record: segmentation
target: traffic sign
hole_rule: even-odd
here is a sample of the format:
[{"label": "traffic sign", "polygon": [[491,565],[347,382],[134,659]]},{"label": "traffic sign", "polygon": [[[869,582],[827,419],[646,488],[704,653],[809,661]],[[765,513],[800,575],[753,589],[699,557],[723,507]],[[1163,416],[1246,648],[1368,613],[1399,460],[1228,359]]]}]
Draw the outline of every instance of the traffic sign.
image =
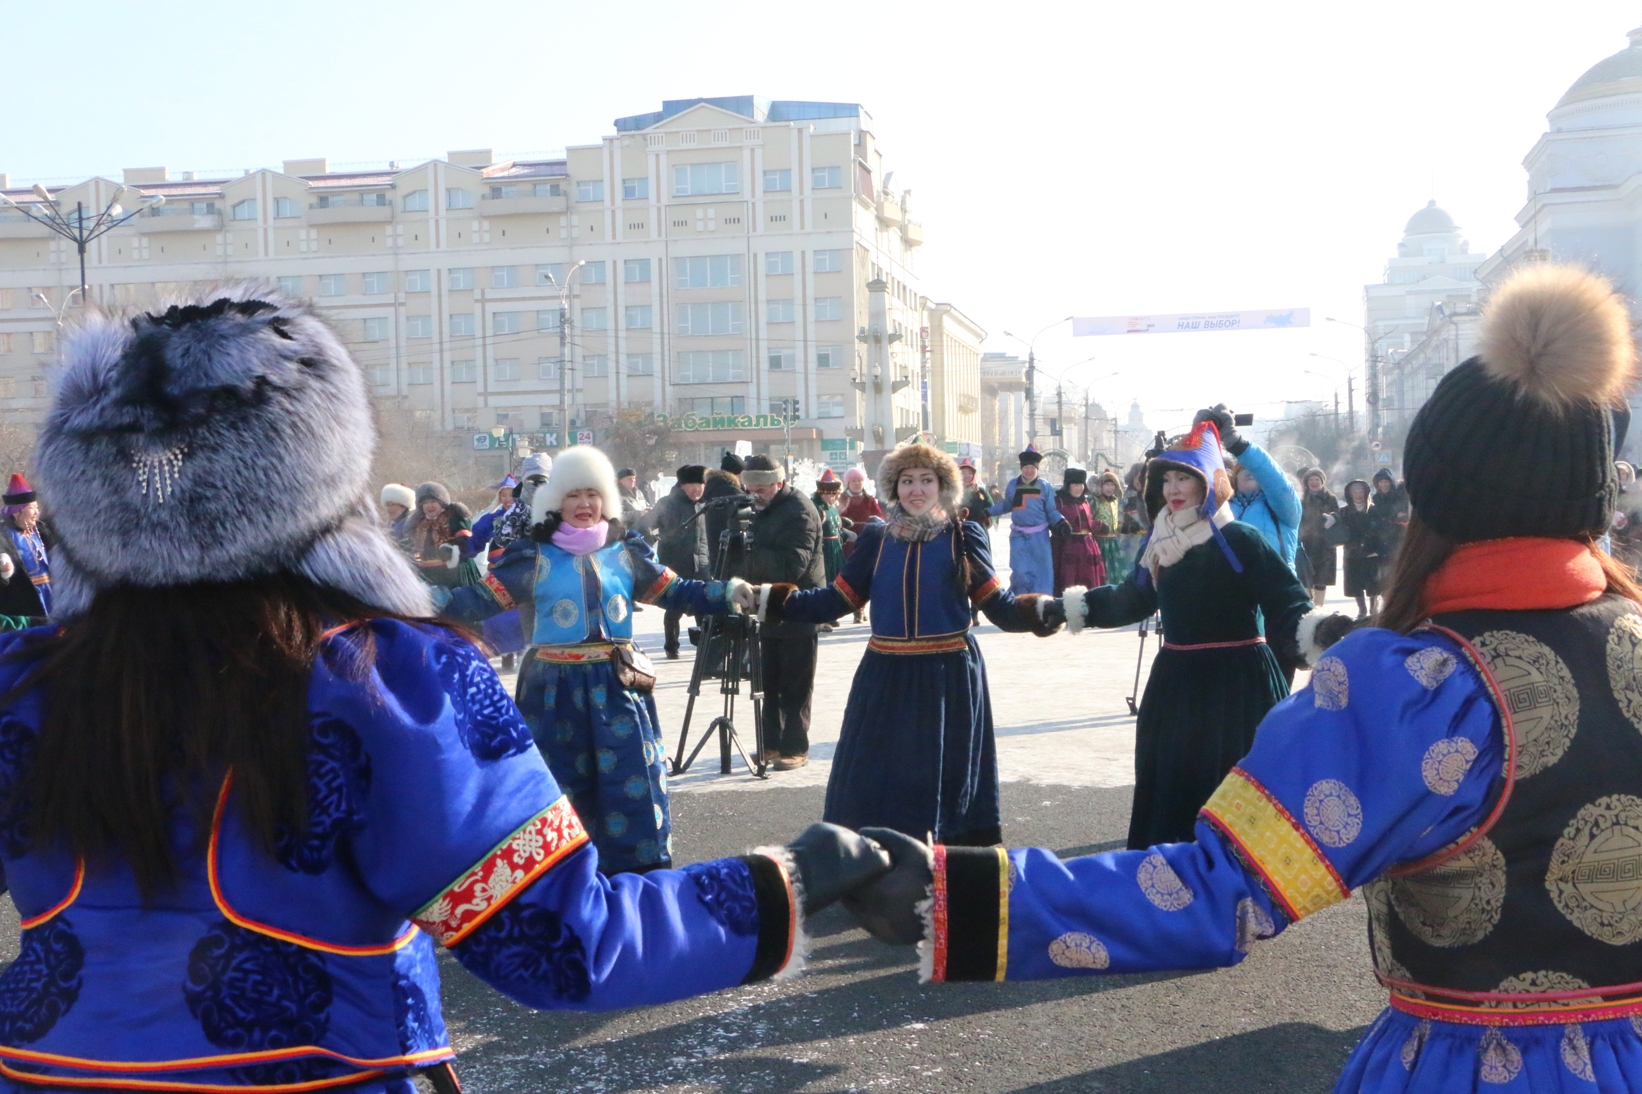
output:
[{"label": "traffic sign", "polygon": [[1382,466],[1391,466],[1394,458],[1392,453],[1382,451],[1375,454],[1375,463]]},{"label": "traffic sign", "polygon": [[1371,442],[1370,446],[1373,451],[1380,452],[1383,446],[1381,441],[1375,440]]}]

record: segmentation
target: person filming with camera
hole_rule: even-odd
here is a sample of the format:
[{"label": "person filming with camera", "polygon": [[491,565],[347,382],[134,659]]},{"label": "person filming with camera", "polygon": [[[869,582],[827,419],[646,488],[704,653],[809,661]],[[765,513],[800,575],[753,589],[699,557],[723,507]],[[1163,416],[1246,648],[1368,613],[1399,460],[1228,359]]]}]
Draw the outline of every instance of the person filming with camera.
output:
[{"label": "person filming with camera", "polygon": [[[786,481],[783,467],[767,456],[753,455],[746,458],[740,479],[753,497],[754,510],[749,526],[751,538],[743,577],[751,584],[791,584],[802,590],[826,585],[821,518],[811,501]],[[776,771],[794,770],[807,764],[811,704],[818,649],[817,627],[814,622],[785,621],[767,622],[761,631],[760,648],[764,688],[762,761]]]}]

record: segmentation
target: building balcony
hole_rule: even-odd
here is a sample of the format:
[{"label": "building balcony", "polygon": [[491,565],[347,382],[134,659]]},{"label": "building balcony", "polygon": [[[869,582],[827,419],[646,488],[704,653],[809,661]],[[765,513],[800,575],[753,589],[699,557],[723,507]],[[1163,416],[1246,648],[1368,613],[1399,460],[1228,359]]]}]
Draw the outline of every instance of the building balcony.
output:
[{"label": "building balcony", "polygon": [[347,223],[383,223],[391,221],[395,215],[392,205],[369,205],[332,203],[322,207],[316,204],[310,206],[307,212],[306,222],[311,225]]},{"label": "building balcony", "polygon": [[0,216],[0,239],[8,239],[42,237],[50,234],[48,229],[19,215]]},{"label": "building balcony", "polygon": [[903,223],[903,234],[906,244],[910,247],[920,246],[924,241],[924,230],[921,223],[908,219]]},{"label": "building balcony", "polygon": [[477,213],[484,217],[528,214],[555,214],[567,212],[569,203],[568,195],[548,196],[535,196],[531,195],[500,198],[482,196]]},{"label": "building balcony", "polygon": [[887,227],[893,227],[900,226],[904,221],[904,211],[898,201],[890,196],[886,196],[877,201],[876,214],[880,225]]},{"label": "building balcony", "polygon": [[166,205],[132,220],[126,226],[141,234],[151,234],[186,231],[220,231],[224,222],[219,212],[194,212],[185,204],[176,206]]}]

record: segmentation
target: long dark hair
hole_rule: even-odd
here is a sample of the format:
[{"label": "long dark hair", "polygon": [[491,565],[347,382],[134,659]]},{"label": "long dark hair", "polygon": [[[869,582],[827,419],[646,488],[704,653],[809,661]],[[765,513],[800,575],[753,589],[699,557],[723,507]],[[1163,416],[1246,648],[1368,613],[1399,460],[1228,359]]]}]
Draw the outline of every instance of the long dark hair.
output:
[{"label": "long dark hair", "polygon": [[[1457,546],[1455,542],[1433,530],[1414,512],[1410,517],[1405,537],[1397,552],[1388,588],[1374,625],[1406,634],[1424,623],[1430,614],[1425,603],[1424,591],[1427,580],[1445,564]],[[1589,549],[1602,568],[1606,581],[1606,592],[1642,603],[1642,588],[1628,569],[1597,546],[1595,537],[1587,535],[1576,539]]]},{"label": "long dark hair", "polygon": [[[158,588],[117,587],[99,593],[87,611],[18,653],[34,663],[4,702],[38,686],[44,688],[44,710],[37,752],[31,771],[4,807],[25,817],[30,845],[59,844],[86,862],[127,861],[146,900],[173,886],[179,876],[173,826],[181,811],[202,840],[208,833],[215,794],[226,771],[233,768],[236,798],[248,829],[269,852],[307,827],[308,690],[316,655],[327,632],[351,622],[388,616],[350,597],[287,572],[255,580]],[[350,658],[337,658],[332,667],[362,680],[375,657],[369,628],[357,628]]]}]

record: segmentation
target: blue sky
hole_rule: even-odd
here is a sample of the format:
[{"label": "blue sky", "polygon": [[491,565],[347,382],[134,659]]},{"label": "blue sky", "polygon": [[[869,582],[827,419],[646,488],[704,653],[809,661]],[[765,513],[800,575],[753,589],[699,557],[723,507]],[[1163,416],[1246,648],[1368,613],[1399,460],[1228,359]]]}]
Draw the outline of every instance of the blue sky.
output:
[{"label": "blue sky", "polygon": [[598,141],[616,116],[656,109],[663,98],[735,94],[861,102],[873,116],[881,149],[927,229],[920,265],[930,296],[957,304],[995,335],[989,348],[1012,348],[1000,332],[1030,333],[1063,316],[1309,306],[1317,325],[1307,331],[1074,340],[1063,327],[1037,342],[1046,368],[1092,379],[1108,404],[1139,397],[1158,426],[1171,424],[1184,404],[1225,399],[1274,415],[1282,398],[1329,397],[1333,383],[1304,373],[1312,351],[1361,360],[1360,339],[1320,317],[1361,318],[1361,284],[1378,279],[1408,216],[1433,196],[1460,222],[1477,250],[1491,251],[1508,235],[1527,188],[1520,161],[1545,127],[1544,114],[1587,66],[1620,49],[1642,13],[1636,0],[1590,0],[1554,5],[1507,0],[1380,0],[1376,4],[1299,2],[871,3],[434,3],[285,2],[154,8],[94,1],[69,8],[0,0],[8,107],[0,115],[0,168],[17,180],[71,180],[132,166],[231,171],[322,155],[334,163],[419,159],[471,146],[518,154]]}]

